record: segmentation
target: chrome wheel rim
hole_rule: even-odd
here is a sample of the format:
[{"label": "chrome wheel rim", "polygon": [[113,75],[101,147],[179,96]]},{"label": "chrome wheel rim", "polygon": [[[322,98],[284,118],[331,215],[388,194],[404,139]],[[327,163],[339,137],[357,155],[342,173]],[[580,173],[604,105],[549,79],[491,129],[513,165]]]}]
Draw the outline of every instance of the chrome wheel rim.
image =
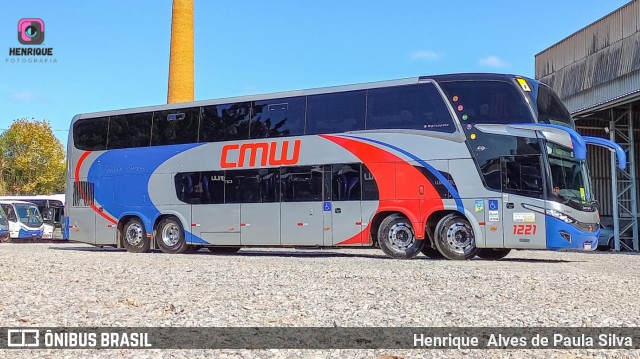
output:
[{"label": "chrome wheel rim", "polygon": [[447,228],[446,235],[446,241],[449,248],[453,252],[461,254],[465,254],[471,250],[472,250],[475,244],[475,239],[472,228],[468,224],[456,222]]},{"label": "chrome wheel rim", "polygon": [[136,246],[142,242],[143,238],[143,233],[142,226],[138,223],[133,223],[128,226],[125,232],[125,239],[127,243],[133,246]]},{"label": "chrome wheel rim", "polygon": [[180,237],[180,230],[177,225],[173,223],[169,223],[163,227],[161,235],[161,239],[166,246],[173,247],[177,245],[179,241]]},{"label": "chrome wheel rim", "polygon": [[388,237],[391,247],[395,250],[400,251],[404,251],[415,243],[416,239],[412,228],[403,223],[396,223],[390,228]]}]

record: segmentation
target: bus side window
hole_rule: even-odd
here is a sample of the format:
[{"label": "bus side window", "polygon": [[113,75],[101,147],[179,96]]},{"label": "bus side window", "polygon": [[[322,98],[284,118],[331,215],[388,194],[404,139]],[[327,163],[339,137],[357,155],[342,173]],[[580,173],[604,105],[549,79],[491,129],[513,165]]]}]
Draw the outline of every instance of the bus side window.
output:
[{"label": "bus side window", "polygon": [[305,134],[316,134],[335,133],[361,130],[365,130],[366,95],[366,91],[350,91],[352,92],[333,93],[312,95],[307,98],[307,104],[306,127]]},{"label": "bus side window", "polygon": [[334,201],[357,201],[361,200],[361,181],[360,164],[354,163],[356,164],[337,164],[332,166],[332,189],[333,195],[332,197]]},{"label": "bus side window", "polygon": [[508,156],[502,157],[503,181],[503,191],[532,196],[543,197],[543,179],[539,155],[522,155],[518,156]]},{"label": "bus side window", "polygon": [[198,136],[199,119],[200,113],[200,108],[188,108],[176,110],[162,111],[157,111],[153,113],[153,122],[151,138],[151,145],[166,145],[192,143],[197,142]]},{"label": "bus side window", "polygon": [[322,166],[300,166],[298,167],[285,167],[281,168],[282,172],[281,176],[282,202],[301,202],[322,201],[323,179],[323,175]]},{"label": "bus side window", "polygon": [[251,114],[250,139],[304,135],[305,117],[306,97],[295,97],[290,98],[256,101],[252,103]]},{"label": "bus side window", "polygon": [[153,113],[151,112],[139,113],[114,116],[110,117],[108,140],[107,145],[107,149],[114,149],[140,147],[145,147],[150,146],[151,129]]},{"label": "bus side window", "polygon": [[2,207],[6,214],[9,221],[16,222],[17,222],[17,218],[15,213],[11,205],[2,205]]},{"label": "bus side window", "polygon": [[250,102],[242,102],[240,103],[226,104],[206,106],[201,108],[201,113],[199,129],[199,142],[210,142],[236,140],[243,140],[249,138],[250,115]]},{"label": "bus side window", "polygon": [[440,94],[432,83],[369,89],[367,95],[367,110],[366,129],[414,129],[453,133],[456,129],[452,118]]},{"label": "bus side window", "polygon": [[377,184],[373,175],[369,169],[362,163],[362,172],[361,170],[362,178],[362,200],[379,200],[379,192]]},{"label": "bus side window", "polygon": [[107,137],[109,122],[109,117],[101,117],[97,118],[81,119],[74,123],[73,128],[73,135],[75,147],[81,150],[94,151],[105,150],[107,143]]}]

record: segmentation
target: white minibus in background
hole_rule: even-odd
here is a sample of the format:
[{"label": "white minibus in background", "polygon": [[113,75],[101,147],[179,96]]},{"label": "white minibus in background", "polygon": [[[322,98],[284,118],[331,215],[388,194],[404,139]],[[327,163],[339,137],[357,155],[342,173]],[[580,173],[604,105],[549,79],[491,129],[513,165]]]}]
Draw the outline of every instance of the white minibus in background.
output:
[{"label": "white minibus in background", "polygon": [[44,225],[43,239],[64,239],[64,232],[63,228],[64,224],[64,212],[65,194],[55,194],[53,195],[39,195],[5,196],[0,197],[0,201],[16,201],[14,200],[29,202],[35,204],[38,208],[43,219]]},{"label": "white minibus in background", "polygon": [[9,234],[11,239],[39,239],[43,238],[44,227],[44,223],[40,212],[35,204],[29,202],[13,200],[1,200],[0,205],[6,214],[9,226]]}]

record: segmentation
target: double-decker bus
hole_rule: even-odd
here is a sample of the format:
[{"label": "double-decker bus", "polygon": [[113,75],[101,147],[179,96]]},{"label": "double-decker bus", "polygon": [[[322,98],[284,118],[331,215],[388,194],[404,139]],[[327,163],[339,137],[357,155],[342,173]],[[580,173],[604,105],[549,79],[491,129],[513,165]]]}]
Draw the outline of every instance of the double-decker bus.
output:
[{"label": "double-decker bus", "polygon": [[64,228],[64,206],[65,194],[54,194],[52,195],[32,195],[4,196],[0,197],[0,201],[13,201],[15,200],[29,202],[35,204],[43,218],[44,226],[42,237],[44,239],[63,239]]},{"label": "double-decker bus", "polygon": [[[118,246],[137,253],[157,248],[167,253],[181,253],[205,247],[214,252],[233,252],[249,246],[377,246],[393,258],[412,258],[421,252],[430,257],[500,259],[512,249],[591,250],[597,248],[599,216],[586,163],[586,141],[575,131],[571,116],[550,88],[534,80],[519,76],[495,74],[459,74],[430,76],[391,81],[77,115],[72,121],[68,144],[67,215],[69,239],[101,246]],[[592,139],[597,144],[621,150],[608,140]],[[620,164],[626,163],[622,152]]]}]

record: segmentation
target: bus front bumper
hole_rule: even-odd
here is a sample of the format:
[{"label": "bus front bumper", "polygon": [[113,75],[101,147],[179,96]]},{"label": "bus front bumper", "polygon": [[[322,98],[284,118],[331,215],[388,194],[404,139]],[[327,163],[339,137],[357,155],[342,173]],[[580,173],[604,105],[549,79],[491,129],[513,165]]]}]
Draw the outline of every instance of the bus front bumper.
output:
[{"label": "bus front bumper", "polygon": [[595,251],[598,245],[599,227],[593,232],[586,232],[582,231],[573,225],[565,222],[557,218],[547,215],[546,218],[546,227],[547,249],[561,251]]}]

